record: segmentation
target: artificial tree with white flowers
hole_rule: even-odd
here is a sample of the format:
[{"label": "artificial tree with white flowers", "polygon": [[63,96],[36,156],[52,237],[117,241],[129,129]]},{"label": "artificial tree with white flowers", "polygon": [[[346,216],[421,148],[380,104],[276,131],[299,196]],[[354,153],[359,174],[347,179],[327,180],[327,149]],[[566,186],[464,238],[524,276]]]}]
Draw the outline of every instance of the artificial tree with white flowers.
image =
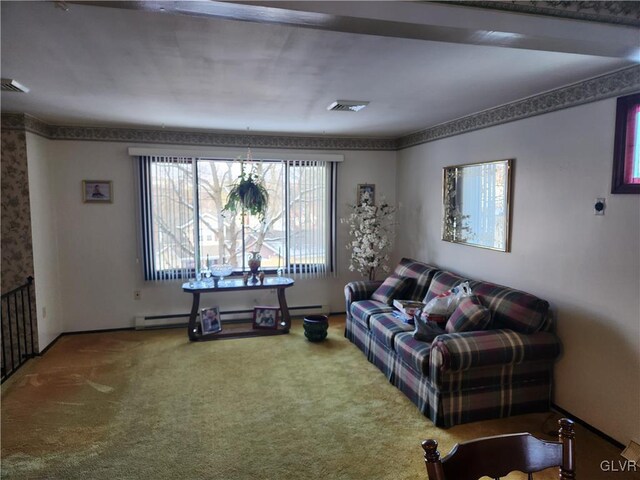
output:
[{"label": "artificial tree with white flowers", "polygon": [[373,205],[369,192],[364,192],[361,197],[360,203],[356,205],[351,205],[351,213],[345,218],[341,219],[341,223],[346,223],[349,227],[350,240],[346,247],[351,251],[349,270],[358,272],[370,280],[375,280],[377,271],[389,272],[389,252],[393,244],[394,228],[394,222],[396,209],[383,199],[379,206]]}]

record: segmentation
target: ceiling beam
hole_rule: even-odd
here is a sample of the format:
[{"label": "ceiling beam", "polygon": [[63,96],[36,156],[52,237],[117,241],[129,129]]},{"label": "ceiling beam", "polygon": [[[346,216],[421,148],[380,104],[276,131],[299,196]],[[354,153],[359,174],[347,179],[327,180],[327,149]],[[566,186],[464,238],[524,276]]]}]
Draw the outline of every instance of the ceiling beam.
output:
[{"label": "ceiling beam", "polygon": [[432,41],[590,55],[626,59],[640,63],[640,32],[633,27],[508,12],[477,9],[456,5],[447,5],[425,2],[383,1],[368,2],[356,1],[263,1],[241,2],[209,1],[78,1],[65,3],[177,14],[291,26],[349,33]]}]

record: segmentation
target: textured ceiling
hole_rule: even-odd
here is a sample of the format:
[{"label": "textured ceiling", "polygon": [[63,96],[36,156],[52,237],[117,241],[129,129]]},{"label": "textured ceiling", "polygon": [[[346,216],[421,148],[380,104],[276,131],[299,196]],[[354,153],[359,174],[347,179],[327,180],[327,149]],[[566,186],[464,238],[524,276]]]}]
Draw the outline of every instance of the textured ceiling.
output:
[{"label": "textured ceiling", "polygon": [[[492,12],[458,6],[426,5],[439,25],[420,20],[419,25],[399,17],[391,23],[375,17],[393,2],[347,2],[334,27],[295,24],[300,20],[252,21],[126,8],[108,8],[70,3],[66,11],[48,2],[2,2],[2,77],[14,78],[31,89],[28,94],[2,93],[2,111],[23,112],[55,124],[154,127],[274,133],[394,137],[633,64],[624,54],[631,27],[606,26],[610,45],[616,46],[618,32],[621,47],[607,55],[602,44],[582,40],[606,27],[569,20],[542,20],[512,13]],[[337,99],[369,100],[371,105],[359,113],[327,112],[325,106]],[[321,13],[311,19],[329,18],[326,9],[335,7],[326,1]],[[491,28],[492,21],[512,37]],[[481,34],[470,26],[483,24]],[[313,3],[300,2],[308,12]],[[599,55],[567,52],[595,52]]]}]

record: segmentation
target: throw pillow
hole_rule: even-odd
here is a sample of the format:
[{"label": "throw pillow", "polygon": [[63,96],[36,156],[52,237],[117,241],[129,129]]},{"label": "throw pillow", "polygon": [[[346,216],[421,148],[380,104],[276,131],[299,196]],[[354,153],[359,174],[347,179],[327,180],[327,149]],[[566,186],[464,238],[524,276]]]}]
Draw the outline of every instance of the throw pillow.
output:
[{"label": "throw pillow", "polygon": [[483,330],[487,328],[491,321],[491,313],[489,309],[482,305],[477,296],[473,295],[461,298],[456,308],[449,318],[445,328],[447,333],[460,332]]},{"label": "throw pillow", "polygon": [[392,304],[394,298],[401,298],[408,289],[410,289],[415,281],[415,279],[407,277],[401,277],[394,274],[386,278],[384,281],[375,291],[371,296],[371,299],[377,301],[390,305]]}]

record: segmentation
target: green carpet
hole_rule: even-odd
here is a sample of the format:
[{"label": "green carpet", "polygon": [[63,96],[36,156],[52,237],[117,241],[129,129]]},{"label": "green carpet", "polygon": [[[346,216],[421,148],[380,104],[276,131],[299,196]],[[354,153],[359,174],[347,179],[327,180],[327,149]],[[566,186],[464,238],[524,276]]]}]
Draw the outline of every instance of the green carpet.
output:
[{"label": "green carpet", "polygon": [[[267,479],[271,480],[330,479],[426,479],[420,442],[427,437],[437,438],[445,454],[456,442],[477,437],[526,430],[541,436],[541,429],[553,428],[556,417],[541,413],[459,426],[446,430],[438,429],[370,363],[358,349],[343,337],[343,317],[332,317],[328,340],[314,345],[304,338],[300,321],[295,321],[290,335],[188,343],[184,329],[139,332],[125,331],[62,337],[44,356],[31,361],[2,388],[2,477],[26,479]],[[546,473],[539,478],[557,478],[554,472]]]}]

